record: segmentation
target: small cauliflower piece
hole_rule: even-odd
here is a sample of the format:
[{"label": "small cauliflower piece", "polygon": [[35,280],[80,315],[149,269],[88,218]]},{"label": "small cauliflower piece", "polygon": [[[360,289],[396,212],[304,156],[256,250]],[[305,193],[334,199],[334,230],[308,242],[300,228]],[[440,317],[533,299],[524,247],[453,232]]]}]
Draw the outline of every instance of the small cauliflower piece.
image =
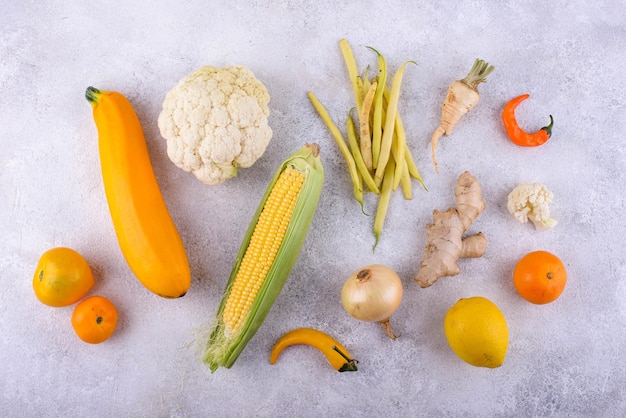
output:
[{"label": "small cauliflower piece", "polygon": [[167,152],[170,160],[183,170],[191,172],[203,183],[211,185],[218,185],[237,174],[237,167],[251,167],[263,154],[272,137],[272,131],[268,123],[270,97],[266,88],[249,69],[241,65],[220,68],[209,66],[201,67],[183,78],[166,94],[158,120],[158,124],[161,134],[167,141]]},{"label": "small cauliflower piece", "polygon": [[548,190],[546,186],[540,183],[521,183],[512,190],[508,196],[507,207],[510,214],[514,216],[517,221],[521,223],[525,223],[529,220],[534,224],[537,230],[545,231],[554,227],[558,223],[555,218],[550,217],[550,210],[549,205],[552,201],[554,196],[552,192]]}]

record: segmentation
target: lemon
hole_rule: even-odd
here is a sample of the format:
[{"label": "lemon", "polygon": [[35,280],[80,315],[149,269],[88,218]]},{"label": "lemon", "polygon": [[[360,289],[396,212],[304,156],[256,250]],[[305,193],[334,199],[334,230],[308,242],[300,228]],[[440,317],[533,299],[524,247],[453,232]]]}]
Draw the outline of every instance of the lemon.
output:
[{"label": "lemon", "polygon": [[444,330],[448,343],[457,356],[467,363],[477,367],[495,368],[500,366],[504,361],[508,346],[508,329],[505,317],[497,306],[489,300],[483,297],[471,297],[461,299],[450,308],[444,319]]}]

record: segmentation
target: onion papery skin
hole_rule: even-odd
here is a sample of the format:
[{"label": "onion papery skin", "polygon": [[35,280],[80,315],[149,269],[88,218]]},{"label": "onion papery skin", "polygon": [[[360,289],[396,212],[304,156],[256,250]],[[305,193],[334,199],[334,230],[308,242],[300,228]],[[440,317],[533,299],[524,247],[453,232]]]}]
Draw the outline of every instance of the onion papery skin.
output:
[{"label": "onion papery skin", "polygon": [[359,269],[347,279],[342,289],[341,298],[344,309],[353,317],[360,320],[370,322],[379,322],[387,320],[397,309],[401,303],[403,292],[402,282],[396,272],[390,268],[379,264],[374,264]]}]

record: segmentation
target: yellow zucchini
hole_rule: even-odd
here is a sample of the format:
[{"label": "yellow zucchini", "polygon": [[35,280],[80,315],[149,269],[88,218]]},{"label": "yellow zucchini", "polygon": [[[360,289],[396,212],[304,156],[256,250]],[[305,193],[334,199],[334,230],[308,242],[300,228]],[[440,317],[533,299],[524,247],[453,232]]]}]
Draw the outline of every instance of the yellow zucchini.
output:
[{"label": "yellow zucchini", "polygon": [[104,91],[89,86],[85,95],[93,108],[93,115],[98,131],[99,151],[104,188],[113,224],[120,248],[130,268],[142,284],[149,290],[162,297],[173,298],[184,296],[190,287],[191,277],[187,254],[181,238],[164,201],[152,167],[143,131],[139,120],[130,102],[121,93]]}]

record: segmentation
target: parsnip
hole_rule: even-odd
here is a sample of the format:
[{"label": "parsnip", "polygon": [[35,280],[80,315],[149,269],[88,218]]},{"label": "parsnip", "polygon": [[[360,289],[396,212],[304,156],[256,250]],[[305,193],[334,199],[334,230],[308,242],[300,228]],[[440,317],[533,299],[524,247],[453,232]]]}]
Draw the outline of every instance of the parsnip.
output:
[{"label": "parsnip", "polygon": [[477,88],[478,84],[485,81],[487,76],[494,70],[494,67],[481,59],[476,59],[473,66],[468,74],[464,79],[458,80],[451,84],[448,89],[446,97],[443,104],[441,120],[440,124],[432,135],[431,143],[432,149],[432,159],[437,173],[438,171],[438,166],[436,158],[436,152],[437,144],[442,135],[449,136],[460,118],[470,111],[478,102],[480,97]]}]

